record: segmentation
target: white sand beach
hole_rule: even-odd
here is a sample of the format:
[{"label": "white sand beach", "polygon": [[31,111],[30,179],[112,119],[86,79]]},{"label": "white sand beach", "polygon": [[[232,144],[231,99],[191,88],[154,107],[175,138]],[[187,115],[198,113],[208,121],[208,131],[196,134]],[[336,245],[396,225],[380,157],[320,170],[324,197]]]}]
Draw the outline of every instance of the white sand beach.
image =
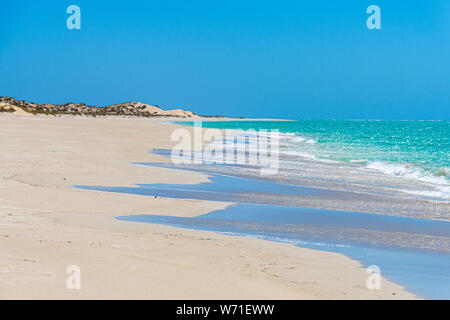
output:
[{"label": "white sand beach", "polygon": [[[228,203],[206,201],[159,198],[74,189],[74,185],[129,186],[140,183],[200,183],[208,180],[207,176],[199,173],[134,165],[130,162],[157,162],[166,160],[148,152],[154,148],[171,148],[170,134],[177,125],[166,123],[167,119],[89,117],[0,114],[0,299],[413,299],[417,297],[396,284],[383,279],[381,290],[369,290],[366,286],[367,273],[360,263],[340,254],[306,249],[287,244],[156,225],[115,220],[118,215],[151,214],[191,217],[226,207]],[[81,268],[81,290],[68,290],[66,268],[74,264]]]}]

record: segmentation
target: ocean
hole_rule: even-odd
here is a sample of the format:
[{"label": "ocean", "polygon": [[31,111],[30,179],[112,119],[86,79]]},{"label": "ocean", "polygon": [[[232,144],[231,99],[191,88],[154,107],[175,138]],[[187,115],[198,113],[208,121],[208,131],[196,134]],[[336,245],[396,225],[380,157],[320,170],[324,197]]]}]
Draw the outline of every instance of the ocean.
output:
[{"label": "ocean", "polygon": [[[360,174],[378,172],[390,177],[401,178],[414,184],[406,187],[401,183],[397,186],[386,183],[386,187],[393,187],[410,194],[444,200],[450,200],[450,121],[394,121],[372,120],[301,120],[299,121],[220,121],[202,122],[203,128],[210,128],[244,130],[278,130],[280,134],[280,150],[282,154],[324,163],[334,163],[339,164],[343,167],[348,166],[353,172],[355,168],[360,169]],[[195,122],[177,122],[184,125],[193,126]],[[334,178],[339,179],[339,175]]]}]

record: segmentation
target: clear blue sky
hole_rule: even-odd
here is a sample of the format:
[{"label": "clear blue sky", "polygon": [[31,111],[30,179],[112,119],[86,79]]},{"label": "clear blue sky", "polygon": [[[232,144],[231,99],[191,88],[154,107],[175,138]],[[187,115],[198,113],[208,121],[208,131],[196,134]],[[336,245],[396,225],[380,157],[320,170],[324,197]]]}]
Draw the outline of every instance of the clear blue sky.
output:
[{"label": "clear blue sky", "polygon": [[[386,0],[312,1],[263,1],[211,1],[135,1],[74,1],[40,1],[0,0],[0,95],[42,103],[82,102],[99,106],[128,101],[139,101],[166,107],[188,108],[199,114],[267,117],[304,118],[450,119],[450,0],[412,1]],[[371,3],[381,7],[382,30],[367,30],[366,25],[366,9]],[[71,3],[81,7],[82,30],[66,29],[66,9]]]}]

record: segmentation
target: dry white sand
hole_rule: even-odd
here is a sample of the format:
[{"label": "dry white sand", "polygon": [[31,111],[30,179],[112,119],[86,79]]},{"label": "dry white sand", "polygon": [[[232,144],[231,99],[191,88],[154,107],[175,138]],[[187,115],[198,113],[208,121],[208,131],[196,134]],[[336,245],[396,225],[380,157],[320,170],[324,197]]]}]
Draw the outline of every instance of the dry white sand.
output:
[{"label": "dry white sand", "polygon": [[[207,176],[198,173],[131,165],[132,161],[166,161],[147,152],[153,148],[171,148],[170,134],[176,126],[163,123],[159,120],[145,119],[26,116],[0,114],[0,298],[5,299],[113,299],[333,299],[407,299],[416,297],[395,284],[383,279],[381,290],[367,290],[366,285],[367,273],[359,263],[342,255],[300,248],[287,244],[139,223],[119,221],[113,218],[119,215],[146,214],[193,216],[226,207],[228,203],[157,198],[73,189],[72,185],[96,185],[129,186],[138,183],[198,183],[207,180]],[[68,265],[78,265],[81,269],[81,290],[69,290],[66,286]]]}]

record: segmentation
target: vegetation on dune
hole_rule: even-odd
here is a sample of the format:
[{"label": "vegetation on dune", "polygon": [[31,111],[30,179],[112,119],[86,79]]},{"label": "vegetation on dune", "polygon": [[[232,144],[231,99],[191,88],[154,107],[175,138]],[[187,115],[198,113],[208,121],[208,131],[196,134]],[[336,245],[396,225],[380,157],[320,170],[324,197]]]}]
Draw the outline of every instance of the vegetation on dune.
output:
[{"label": "vegetation on dune", "polygon": [[[17,100],[11,97],[0,97],[0,103],[3,103],[18,107],[31,114],[60,115],[76,115],[91,116],[95,117],[100,116],[120,116],[143,117],[151,117],[170,116],[186,118],[196,116],[195,114],[189,111],[181,110],[167,110],[165,111],[155,105],[149,105],[137,102],[130,102],[103,107],[89,106],[83,103],[67,103],[59,105],[55,104],[40,104]],[[14,112],[14,108],[1,108],[0,112]]]}]

